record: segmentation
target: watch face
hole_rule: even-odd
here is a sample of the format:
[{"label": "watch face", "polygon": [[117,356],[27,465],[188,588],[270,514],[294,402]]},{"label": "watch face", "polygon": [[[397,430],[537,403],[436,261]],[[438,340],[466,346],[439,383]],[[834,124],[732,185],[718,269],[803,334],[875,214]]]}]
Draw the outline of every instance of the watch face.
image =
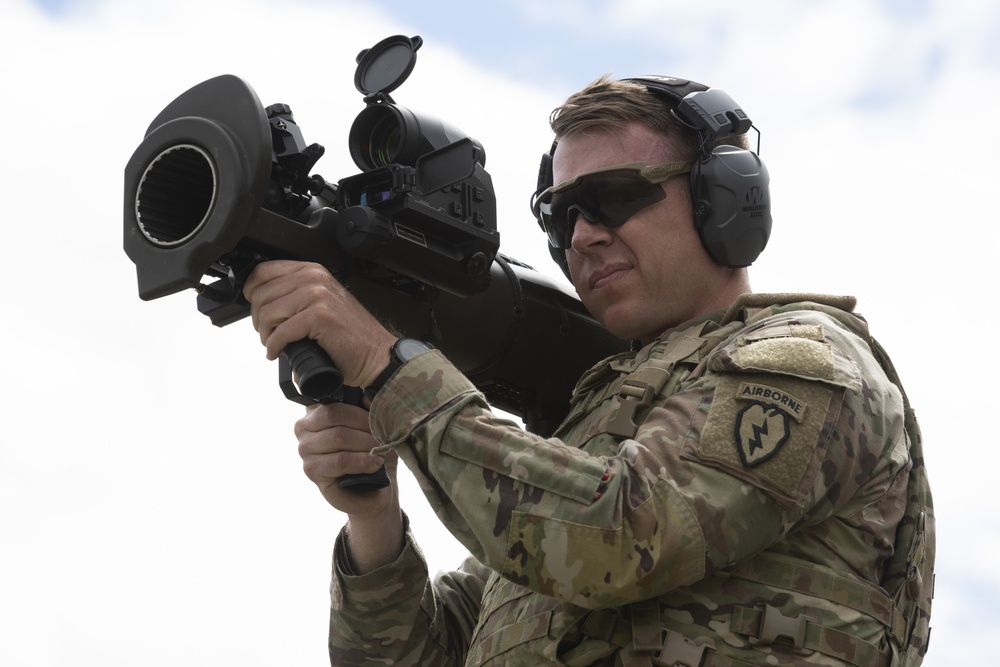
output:
[{"label": "watch face", "polygon": [[407,361],[417,355],[432,348],[427,344],[421,341],[414,339],[401,339],[396,346],[396,354],[399,359],[403,361]]}]

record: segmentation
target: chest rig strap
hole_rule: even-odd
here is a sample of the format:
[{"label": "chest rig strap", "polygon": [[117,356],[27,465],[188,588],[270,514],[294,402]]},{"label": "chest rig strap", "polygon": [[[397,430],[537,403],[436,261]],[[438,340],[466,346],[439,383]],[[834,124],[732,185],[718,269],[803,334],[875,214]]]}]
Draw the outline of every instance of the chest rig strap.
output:
[{"label": "chest rig strap", "polygon": [[638,430],[639,423],[636,417],[640,412],[644,414],[651,405],[654,398],[659,394],[670,379],[674,364],[652,361],[635,374],[628,377],[623,381],[618,394],[619,408],[610,421],[606,429],[609,434],[625,438],[633,438]]},{"label": "chest rig strap", "polygon": [[686,363],[693,367],[724,340],[744,326],[740,321],[732,322],[721,328],[711,321],[704,323],[697,333],[677,336],[663,343],[657,343],[650,351],[647,360],[636,362],[639,368],[628,375],[623,381],[617,395],[619,406],[606,427],[606,432],[614,436],[625,438],[633,438],[648,410],[657,396],[670,396],[687,374],[675,372],[677,364]]}]

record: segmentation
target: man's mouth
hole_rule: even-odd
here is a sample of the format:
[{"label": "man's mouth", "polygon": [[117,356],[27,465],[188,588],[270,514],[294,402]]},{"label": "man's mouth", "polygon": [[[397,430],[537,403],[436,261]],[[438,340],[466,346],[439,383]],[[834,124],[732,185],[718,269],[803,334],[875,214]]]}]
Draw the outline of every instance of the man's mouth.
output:
[{"label": "man's mouth", "polygon": [[600,288],[618,278],[622,274],[632,268],[628,264],[622,263],[616,263],[598,268],[591,273],[588,280],[588,285],[591,290]]}]

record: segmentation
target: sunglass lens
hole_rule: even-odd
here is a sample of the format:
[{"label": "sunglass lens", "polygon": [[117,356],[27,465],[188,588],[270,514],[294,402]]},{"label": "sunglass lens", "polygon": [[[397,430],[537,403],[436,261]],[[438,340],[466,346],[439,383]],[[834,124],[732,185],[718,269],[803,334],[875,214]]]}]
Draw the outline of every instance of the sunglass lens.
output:
[{"label": "sunglass lens", "polygon": [[580,182],[564,191],[553,194],[548,202],[541,202],[542,222],[553,246],[562,249],[570,248],[577,213],[581,214],[590,222],[612,228],[618,228],[638,212],[666,196],[662,185],[649,183],[632,170],[615,172],[606,172],[582,178]]}]

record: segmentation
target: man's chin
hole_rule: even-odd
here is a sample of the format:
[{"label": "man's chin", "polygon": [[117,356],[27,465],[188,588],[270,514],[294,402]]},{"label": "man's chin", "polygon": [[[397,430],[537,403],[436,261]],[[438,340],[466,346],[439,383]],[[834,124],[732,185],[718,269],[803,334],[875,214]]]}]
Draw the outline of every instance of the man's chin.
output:
[{"label": "man's chin", "polygon": [[655,337],[659,332],[649,335],[649,323],[631,313],[619,308],[609,308],[603,313],[603,317],[598,317],[608,331],[618,338],[625,341],[640,340]]}]

